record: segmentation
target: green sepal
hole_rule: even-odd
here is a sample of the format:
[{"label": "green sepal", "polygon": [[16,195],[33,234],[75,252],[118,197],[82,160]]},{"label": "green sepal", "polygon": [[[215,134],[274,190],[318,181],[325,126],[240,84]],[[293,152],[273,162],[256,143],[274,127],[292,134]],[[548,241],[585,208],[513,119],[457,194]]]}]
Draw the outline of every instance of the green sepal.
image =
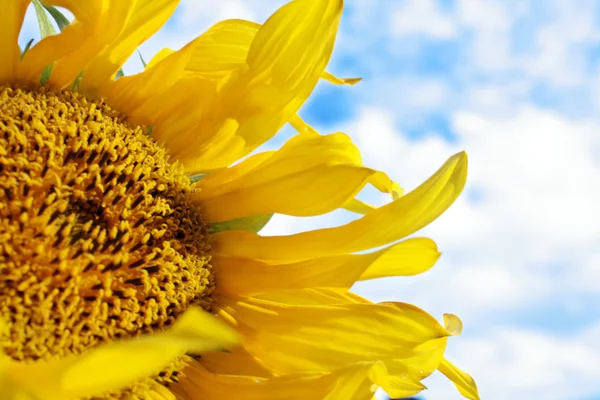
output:
[{"label": "green sepal", "polygon": [[148,67],[147,66],[147,64],[144,59],[140,51],[139,50],[138,48],[137,51],[137,52],[141,61],[141,64],[142,62],[144,68]]},{"label": "green sepal", "polygon": [[50,5],[42,4],[42,5],[46,10],[53,18],[57,25],[60,31],[61,31],[67,26],[71,23],[70,22],[56,7]]},{"label": "green sepal", "polygon": [[41,4],[39,0],[33,0],[34,5],[39,26],[41,38],[43,39],[49,36],[54,35],[57,33],[48,16],[43,5]]},{"label": "green sepal", "polygon": [[49,64],[51,65],[46,66],[42,72],[41,75],[40,80],[40,84],[43,86],[49,81],[51,73],[53,66],[53,64]]},{"label": "green sepal", "polygon": [[83,75],[83,71],[81,71],[77,76],[73,82],[71,89],[71,91],[76,92],[74,91],[79,91],[80,86]]},{"label": "green sepal", "polygon": [[115,75],[115,80],[120,78],[124,76],[124,73],[122,68],[120,69],[119,69]]},{"label": "green sepal", "polygon": [[24,56],[29,50],[34,41],[33,37],[32,39],[30,39],[23,50],[22,50],[20,58],[22,60]]},{"label": "green sepal", "polygon": [[211,233],[215,233],[220,232],[234,230],[240,230],[249,231],[257,233],[265,227],[274,214],[260,214],[253,216],[235,219],[223,222],[211,223],[209,229]]},{"label": "green sepal", "polygon": [[205,177],[209,175],[210,174],[197,174],[189,177],[191,182],[191,183],[195,183],[199,181]]}]

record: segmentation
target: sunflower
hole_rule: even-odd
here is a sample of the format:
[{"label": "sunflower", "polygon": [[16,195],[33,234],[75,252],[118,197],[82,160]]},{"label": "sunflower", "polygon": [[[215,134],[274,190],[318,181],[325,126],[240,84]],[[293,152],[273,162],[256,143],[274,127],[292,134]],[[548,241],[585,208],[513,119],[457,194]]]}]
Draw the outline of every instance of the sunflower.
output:
[{"label": "sunflower", "polygon": [[[178,51],[166,49],[158,53],[140,74],[124,77],[120,67],[134,51],[166,22],[177,6],[177,0],[58,0],[32,1],[46,34],[43,40],[21,52],[17,40],[29,0],[3,1],[0,23],[0,398],[13,400],[124,399],[371,399],[377,387],[394,397],[410,396],[424,389],[421,380],[437,370],[449,377],[466,398],[479,398],[473,379],[444,358],[447,337],[461,333],[460,319],[447,313],[443,326],[421,309],[405,303],[372,303],[349,292],[355,281],[420,273],[432,267],[439,255],[435,243],[426,237],[401,240],[437,218],[459,195],[466,180],[467,158],[462,152],[450,158],[432,177],[407,195],[382,172],[363,166],[357,149],[345,134],[320,135],[296,114],[321,78],[335,84],[354,84],[357,79],[340,79],[326,72],[343,7],[343,0],[295,0],[280,8],[262,25],[242,20],[222,21]],[[257,233],[275,212],[295,216],[319,216],[341,207],[361,215],[346,225],[285,236],[261,236]],[[289,122],[299,133],[276,151],[252,152]],[[392,195],[393,201],[377,209],[355,198],[366,184]],[[52,34],[45,9],[56,19],[62,32]],[[70,24],[55,6],[66,8],[75,16]]]}]

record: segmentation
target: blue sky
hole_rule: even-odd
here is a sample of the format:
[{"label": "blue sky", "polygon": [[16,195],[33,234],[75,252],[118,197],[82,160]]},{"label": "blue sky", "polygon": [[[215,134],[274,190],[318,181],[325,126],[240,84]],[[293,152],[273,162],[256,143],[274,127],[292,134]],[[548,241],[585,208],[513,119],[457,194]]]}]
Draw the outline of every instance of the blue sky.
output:
[{"label": "blue sky", "polygon": [[[394,300],[415,303],[439,318],[446,312],[457,313],[466,325],[462,336],[449,343],[449,356],[477,379],[483,399],[496,400],[515,398],[588,400],[600,398],[600,211],[600,2],[584,0],[347,0],[340,35],[329,70],[344,77],[364,77],[356,87],[336,87],[322,82],[300,114],[323,133],[346,131],[361,148],[365,164],[385,171],[407,189],[414,188],[438,168],[452,153],[465,149],[470,157],[470,178],[465,193],[447,214],[417,234],[434,238],[444,254],[436,267],[422,276],[374,281],[358,285],[355,291],[375,301]],[[147,59],[163,47],[179,48],[219,19],[238,17],[263,22],[284,0],[182,0],[180,9],[165,28],[141,48]],[[303,219],[277,216],[263,233],[283,234],[346,222],[351,215],[340,211],[320,218]],[[424,382],[429,386],[425,399],[460,399],[452,386],[436,375]],[[23,37],[35,35],[35,20],[28,14]],[[140,61],[133,57],[124,70],[128,73],[139,71]],[[377,204],[388,200],[370,191],[364,196]]]}]

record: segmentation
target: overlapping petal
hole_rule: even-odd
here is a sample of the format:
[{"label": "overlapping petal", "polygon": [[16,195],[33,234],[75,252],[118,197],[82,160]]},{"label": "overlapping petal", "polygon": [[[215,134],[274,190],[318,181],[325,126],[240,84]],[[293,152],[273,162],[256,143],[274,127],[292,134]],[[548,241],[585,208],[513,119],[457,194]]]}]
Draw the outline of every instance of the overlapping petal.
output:
[{"label": "overlapping petal", "polygon": [[0,15],[0,82],[4,82],[11,81],[14,77],[20,58],[20,50],[18,44],[18,37],[27,7],[30,1],[28,0],[14,0],[3,3]]},{"label": "overlapping petal", "polygon": [[[392,197],[393,200],[395,200],[404,194],[403,190],[397,183],[392,181],[383,172],[370,177],[370,183],[382,192],[389,193]],[[293,128],[296,129],[301,136],[306,136],[311,137],[321,135],[313,127],[308,124],[297,114],[288,121]],[[365,214],[374,210],[375,210],[375,207],[355,198],[352,198],[342,207],[349,211],[361,214]],[[342,79],[325,72],[326,79],[337,84],[353,84],[354,79]]]},{"label": "overlapping petal", "polygon": [[194,41],[194,53],[187,68],[188,74],[200,75],[209,79],[221,80],[244,65],[253,42],[261,26],[260,24],[249,21],[238,19],[222,21],[214,25],[205,33]]},{"label": "overlapping petal", "polygon": [[[205,213],[208,222],[216,222],[260,214],[277,213],[299,216],[320,215],[341,207],[351,199],[369,182],[390,188],[393,184],[385,174],[362,166],[358,150],[346,135],[339,133],[326,136],[297,136],[284,145],[279,151],[269,154],[268,158],[254,157],[231,168],[238,179],[232,180],[228,178],[233,172],[226,170],[217,172],[199,182],[197,186],[198,190],[194,197]],[[227,183],[222,182],[221,175],[226,175]]]},{"label": "overlapping petal", "polygon": [[178,0],[91,0],[84,2],[76,0],[50,0],[45,3],[68,8],[75,16],[75,21],[68,26],[59,34],[45,38],[25,55],[19,67],[19,78],[25,82],[37,83],[44,68],[52,65],[49,83],[58,88],[70,87],[81,73],[81,88],[91,94],[102,86],[108,85],[120,67],[139,45],[157,31],[166,21],[176,8]]},{"label": "overlapping petal", "polygon": [[[145,71],[136,75],[123,77],[112,84],[102,88],[102,94],[108,98],[112,104],[125,112],[136,121],[159,126],[157,133],[164,136],[167,142],[169,134],[173,135],[195,127],[205,114],[215,107],[202,101],[207,97],[215,101],[205,87],[212,87],[215,93],[234,72],[246,68],[246,60],[253,41],[260,28],[260,24],[244,20],[234,19],[219,22],[179,51],[163,49],[149,62]],[[184,126],[174,127],[169,123],[164,123],[164,115],[184,115],[192,112],[196,118]],[[323,72],[321,78],[333,83],[353,85],[361,79],[355,78],[339,78],[327,72]],[[172,104],[168,112],[156,113],[156,108],[152,104]],[[179,87],[187,89],[180,91],[175,89]],[[193,93],[191,97],[184,94]],[[170,133],[161,134],[163,130]]]},{"label": "overlapping petal", "polygon": [[480,399],[477,386],[473,378],[469,375],[458,368],[449,361],[445,357],[439,367],[439,371],[441,372],[454,383],[460,393],[466,398],[472,400],[478,400]]},{"label": "overlapping petal", "polygon": [[212,263],[215,268],[216,280],[219,290],[225,293],[243,295],[287,289],[328,287],[349,288],[357,281],[392,276],[414,275],[425,271],[432,267],[440,255],[434,242],[425,238],[413,238],[369,254],[351,254],[319,258],[288,264],[270,264],[259,260],[222,256],[213,257]]},{"label": "overlapping petal", "polygon": [[350,223],[339,227],[310,231],[288,236],[280,236],[262,237],[251,232],[241,231],[220,232],[215,234],[215,253],[223,256],[252,258],[272,262],[281,261],[290,263],[329,255],[346,254],[377,247],[400,239],[420,229],[441,215],[456,199],[464,187],[467,169],[467,154],[459,153],[451,158],[430,178],[415,190],[393,202],[381,207]]},{"label": "overlapping petal", "polygon": [[72,356],[53,361],[25,364],[5,360],[0,362],[0,388],[7,390],[1,393],[14,393],[12,398],[1,397],[7,400],[61,400],[100,395],[126,386],[157,373],[171,362],[188,351],[199,352],[214,349],[230,347],[238,342],[238,335],[224,324],[200,309],[190,308],[169,330],[159,333],[125,341],[116,341],[98,347],[80,356]]},{"label": "overlapping petal", "polygon": [[[261,27],[253,40],[244,66],[234,72],[220,90],[208,116],[204,118],[191,130],[195,133],[191,138],[170,130],[157,130],[157,140],[163,141],[172,154],[184,163],[192,173],[226,166],[247,154],[274,135],[296,112],[310,94],[324,70],[331,54],[342,9],[342,0],[295,0],[281,8]],[[237,123],[234,129],[224,129],[230,119]]]},{"label": "overlapping petal", "polygon": [[252,376],[219,374],[210,373],[199,363],[192,364],[185,372],[190,378],[180,383],[174,390],[192,399],[216,400],[226,398],[236,398],[251,400],[268,400],[273,399],[304,400],[309,399],[332,400],[344,399],[365,400],[371,399],[376,388],[380,386],[395,397],[406,397],[420,392],[424,387],[417,381],[400,377],[390,377],[383,363],[362,362],[350,365],[330,373],[298,373],[269,378],[261,378]]},{"label": "overlapping petal", "polygon": [[[124,76],[102,89],[102,94],[108,98],[112,106],[124,112],[139,123],[152,124],[165,118],[164,115],[168,115],[172,108],[165,98],[161,98],[163,107],[168,109],[157,115],[148,104],[153,104],[157,94],[165,94],[173,91],[174,87],[181,79],[193,51],[193,44],[188,44],[179,51],[147,68],[143,73],[130,76]],[[172,97],[179,106],[183,99],[176,93],[170,93]],[[202,93],[194,93],[197,97],[202,97]]]},{"label": "overlapping petal", "polygon": [[[235,320],[236,328],[245,338],[243,347],[263,365],[278,374],[293,373],[299,371],[331,372],[357,362],[385,362],[396,369],[401,369],[413,379],[418,380],[437,369],[445,348],[445,339],[450,333],[432,317],[416,307],[402,303],[389,303],[373,304],[344,290],[324,289],[304,289],[269,293],[256,296],[222,300],[219,314]],[[425,352],[423,346],[428,347]]]},{"label": "overlapping petal", "polygon": [[211,372],[226,375],[237,375],[250,376],[262,378],[270,378],[275,376],[272,371],[262,366],[253,356],[240,346],[227,352],[221,351],[209,351],[202,354],[201,361],[202,367]]}]

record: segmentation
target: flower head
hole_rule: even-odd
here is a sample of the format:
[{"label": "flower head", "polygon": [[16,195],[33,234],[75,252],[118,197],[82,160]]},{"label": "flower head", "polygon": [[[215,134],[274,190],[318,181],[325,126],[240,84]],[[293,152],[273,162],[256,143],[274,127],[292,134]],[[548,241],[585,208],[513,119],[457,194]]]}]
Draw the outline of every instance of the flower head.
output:
[{"label": "flower head", "polygon": [[[355,84],[357,79],[340,79],[324,71],[334,46],[343,0],[292,0],[262,25],[240,20],[223,20],[180,50],[161,50],[140,74],[122,77],[120,67],[136,48],[162,26],[176,8],[177,0],[48,0],[44,7],[57,16],[56,5],[72,11],[75,20],[21,54],[17,41],[28,0],[17,0],[6,3],[0,16],[0,374],[2,399],[58,400],[88,398],[121,399],[369,399],[379,386],[395,397],[411,396],[425,388],[420,381],[437,369],[450,378],[466,398],[479,398],[473,380],[443,357],[448,336],[459,334],[463,326],[457,317],[447,314],[443,325],[419,308],[403,303],[372,303],[348,291],[355,281],[419,273],[431,268],[439,256],[435,243],[426,237],[400,240],[428,224],[446,210],[463,190],[468,160],[463,152],[452,157],[428,180],[407,195],[385,173],[363,166],[358,150],[345,134],[320,135],[295,114],[321,78],[336,84]],[[345,225],[287,236],[264,237],[256,233],[274,213],[311,217],[341,208],[364,215]],[[300,132],[279,150],[248,155],[275,134],[287,122]],[[354,198],[368,184],[392,195],[393,201],[377,209]],[[42,4],[33,0],[39,14],[46,19]]]}]

